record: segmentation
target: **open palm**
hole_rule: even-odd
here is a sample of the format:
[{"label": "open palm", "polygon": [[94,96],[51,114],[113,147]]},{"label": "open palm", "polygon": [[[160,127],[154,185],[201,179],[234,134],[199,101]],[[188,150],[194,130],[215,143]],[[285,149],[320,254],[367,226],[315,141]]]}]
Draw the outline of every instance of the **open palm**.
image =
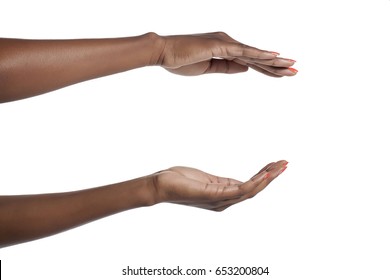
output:
[{"label": "open palm", "polygon": [[169,202],[202,208],[217,211],[221,211],[234,204],[253,197],[262,190],[287,167],[287,161],[279,161],[267,165],[248,181],[244,183],[234,179],[215,176],[193,168],[185,167],[173,167],[163,171],[153,174],[153,183],[156,197],[158,202]]}]

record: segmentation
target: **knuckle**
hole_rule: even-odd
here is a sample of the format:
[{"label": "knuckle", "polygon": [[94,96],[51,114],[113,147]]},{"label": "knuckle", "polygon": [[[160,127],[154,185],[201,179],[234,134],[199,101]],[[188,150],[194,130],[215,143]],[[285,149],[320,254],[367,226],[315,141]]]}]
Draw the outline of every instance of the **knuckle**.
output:
[{"label": "knuckle", "polygon": [[218,31],[214,33],[218,36],[224,37],[228,36],[225,32],[221,31]]}]

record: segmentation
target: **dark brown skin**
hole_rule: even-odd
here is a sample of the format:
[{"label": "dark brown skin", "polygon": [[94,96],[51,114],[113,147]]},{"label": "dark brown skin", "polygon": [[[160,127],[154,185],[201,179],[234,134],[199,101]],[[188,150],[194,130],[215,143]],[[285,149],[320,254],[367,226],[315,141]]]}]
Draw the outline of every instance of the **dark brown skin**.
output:
[{"label": "dark brown skin", "polygon": [[[198,75],[206,73],[237,73],[247,71],[249,67],[261,73],[274,77],[293,76],[297,71],[291,67],[295,61],[278,57],[276,53],[261,50],[241,44],[224,33],[215,33],[164,37],[151,33],[136,37],[109,39],[65,40],[36,40],[0,39],[0,102],[7,102],[30,97],[87,80],[146,66],[161,66],[173,73],[184,75]],[[0,247],[16,244],[48,236],[92,221],[103,217],[134,208],[168,202],[218,211],[222,211],[232,205],[253,197],[262,190],[287,167],[287,162],[283,160],[265,166],[259,173],[244,183],[233,179],[217,177],[189,167],[173,167],[148,176],[111,185],[72,192],[34,195],[0,196]]]},{"label": "dark brown skin", "polygon": [[262,190],[286,168],[287,161],[280,161],[268,165],[260,172],[245,183],[232,179],[217,177],[192,168],[182,167],[175,167],[147,176],[136,179],[102,187],[65,193],[11,196],[0,196],[0,247],[7,246],[51,235],[92,221],[110,215],[134,208],[153,205],[164,202],[168,202],[218,211],[222,211],[232,205],[253,197]]},{"label": "dark brown skin", "polygon": [[145,66],[161,66],[174,74],[187,75],[198,75],[206,73],[237,73],[247,71],[249,67],[264,74],[274,77],[291,76],[296,75],[296,70],[290,67],[296,62],[288,59],[279,58],[277,53],[260,50],[243,44],[236,41],[223,32],[216,33],[174,36],[160,36],[154,33],[149,33],[136,37],[108,39],[58,40],[36,40],[0,39],[0,102],[12,101],[33,96],[58,89],[72,84]]}]

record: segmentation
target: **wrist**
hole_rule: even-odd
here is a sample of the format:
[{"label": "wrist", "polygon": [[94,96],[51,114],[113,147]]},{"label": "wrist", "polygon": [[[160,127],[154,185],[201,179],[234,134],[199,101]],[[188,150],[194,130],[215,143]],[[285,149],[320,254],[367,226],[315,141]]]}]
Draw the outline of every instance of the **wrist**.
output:
[{"label": "wrist", "polygon": [[158,203],[156,198],[156,194],[154,190],[152,177],[150,176],[141,177],[118,184],[124,184],[125,188],[125,192],[121,194],[121,195],[125,202],[126,206],[125,205],[126,210],[141,207],[152,206]]},{"label": "wrist", "polygon": [[147,45],[150,50],[149,54],[150,54],[148,61],[146,66],[160,66],[162,62],[163,55],[165,46],[165,41],[164,37],[157,34],[153,32],[149,32],[141,36]]}]

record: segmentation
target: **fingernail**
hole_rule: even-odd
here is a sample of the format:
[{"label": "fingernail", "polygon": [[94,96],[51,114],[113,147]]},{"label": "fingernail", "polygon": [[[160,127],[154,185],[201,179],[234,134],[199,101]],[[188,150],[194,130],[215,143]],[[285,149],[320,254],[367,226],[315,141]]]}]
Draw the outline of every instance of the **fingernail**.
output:
[{"label": "fingernail", "polygon": [[270,53],[276,56],[280,55],[281,54],[277,52],[273,52],[271,51]]},{"label": "fingernail", "polygon": [[295,74],[299,71],[293,68],[288,68],[289,70]]},{"label": "fingernail", "polygon": [[[296,61],[292,59],[285,59],[285,60],[295,63]],[[294,70],[295,70],[295,69],[294,68]]]},{"label": "fingernail", "polygon": [[287,166],[289,162],[287,160],[283,165],[285,168]]}]

